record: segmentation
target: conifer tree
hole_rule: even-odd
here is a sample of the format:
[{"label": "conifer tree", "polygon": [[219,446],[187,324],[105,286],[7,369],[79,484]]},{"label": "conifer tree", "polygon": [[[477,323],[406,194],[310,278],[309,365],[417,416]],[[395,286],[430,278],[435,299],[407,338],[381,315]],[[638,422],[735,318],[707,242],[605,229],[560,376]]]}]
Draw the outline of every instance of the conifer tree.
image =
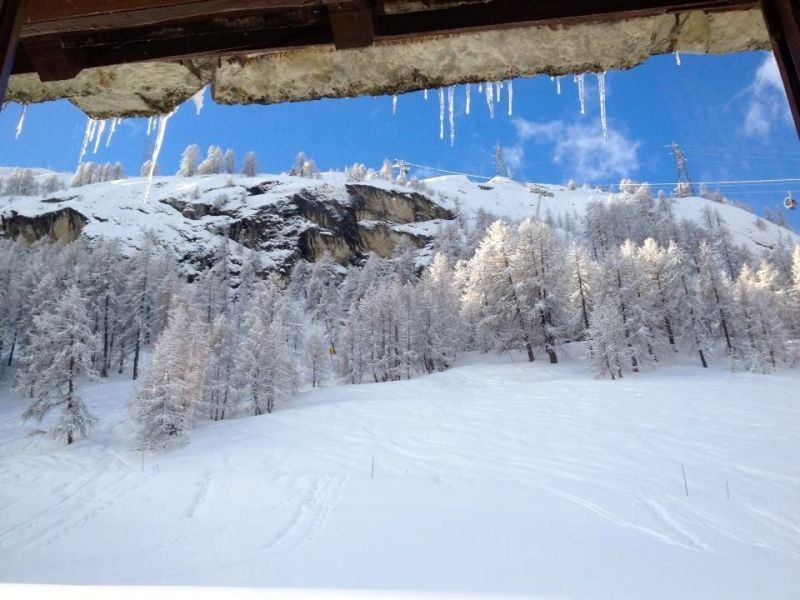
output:
[{"label": "conifer tree", "polygon": [[200,149],[197,144],[192,144],[187,146],[182,155],[179,168],[177,175],[181,177],[192,177],[197,174],[197,163],[199,159]]},{"label": "conifer tree", "polygon": [[53,304],[43,306],[33,320],[33,326],[18,376],[17,390],[31,401],[23,414],[23,420],[35,419],[40,422],[54,409],[60,407],[59,419],[50,432],[54,437],[71,444],[78,435],[85,436],[94,421],[76,390],[82,377],[94,378],[96,374],[92,365],[92,354],[96,346],[96,340],[91,327],[91,320],[86,304],[86,298],[75,285],[71,285]]},{"label": "conifer tree", "polygon": [[190,316],[185,300],[176,303],[170,312],[168,325],[156,343],[150,367],[141,382],[132,401],[131,412],[136,428],[137,448],[145,450],[160,449],[183,440],[191,428],[201,396],[205,370],[206,344],[195,324],[200,322],[199,318]]},{"label": "conifer tree", "polygon": [[243,164],[242,174],[246,177],[253,177],[257,176],[258,172],[258,167],[257,158],[255,152],[250,151],[245,154]]}]

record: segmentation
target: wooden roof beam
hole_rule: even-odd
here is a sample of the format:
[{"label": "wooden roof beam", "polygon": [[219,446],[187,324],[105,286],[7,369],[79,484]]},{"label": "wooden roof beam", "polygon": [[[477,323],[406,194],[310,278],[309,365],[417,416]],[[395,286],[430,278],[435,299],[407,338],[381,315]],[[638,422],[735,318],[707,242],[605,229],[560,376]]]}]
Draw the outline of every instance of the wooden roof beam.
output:
[{"label": "wooden roof beam", "polygon": [[800,137],[800,0],[762,0],[761,4],[765,22],[768,30],[777,62],[798,134]]},{"label": "wooden roof beam", "polygon": [[0,104],[3,101],[15,59],[18,37],[21,27],[23,18],[22,7],[22,0],[0,0]]},{"label": "wooden roof beam", "polygon": [[375,38],[375,31],[373,10],[368,0],[350,0],[348,1],[337,1],[327,5],[334,43],[337,49],[349,49],[370,46]]}]

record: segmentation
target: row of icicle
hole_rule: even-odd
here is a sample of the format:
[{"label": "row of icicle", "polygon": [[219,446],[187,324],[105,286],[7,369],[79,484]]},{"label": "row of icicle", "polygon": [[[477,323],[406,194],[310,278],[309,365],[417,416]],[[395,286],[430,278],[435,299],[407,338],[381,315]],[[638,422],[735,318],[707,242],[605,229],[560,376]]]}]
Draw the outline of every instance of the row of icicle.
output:
[{"label": "row of icicle", "polygon": [[[156,138],[150,160],[144,196],[145,203],[149,200],[150,193],[157,163],[162,148],[168,121],[178,110],[177,108],[170,113],[149,117],[147,123],[147,137],[156,132]],[[117,118],[98,120],[88,118],[78,162],[79,166],[81,164],[90,144],[94,142],[93,154],[97,153],[102,136],[108,126],[109,130],[105,146],[108,147],[117,128],[123,119]],[[203,107],[206,87],[204,87],[191,97],[196,109],[196,114],[199,115]]]},{"label": "row of icicle", "polygon": [[[506,89],[507,103],[507,112],[508,116],[513,116],[513,82],[509,80],[504,82],[487,82],[478,84],[478,94],[484,94],[490,118],[494,119],[496,112],[496,106],[502,102],[502,91]],[[448,115],[449,137],[451,147],[455,144],[455,95],[456,85],[438,89],[439,113],[439,139],[445,139],[445,111]],[[608,129],[606,109],[606,72],[596,73],[600,102],[600,111],[601,123],[604,139],[608,140]],[[580,110],[581,115],[586,115],[586,99],[585,74],[574,75],[573,80],[577,87]],[[465,114],[469,115],[471,110],[472,92],[472,84],[465,84]],[[557,94],[561,95],[561,76],[555,76],[550,79],[555,83]],[[397,113],[398,105],[398,96],[393,94],[391,98],[393,115]],[[423,92],[423,97],[427,102],[430,91],[426,88]],[[676,53],[676,61],[680,64],[680,56]]]},{"label": "row of icicle", "polygon": [[[109,146],[116,130],[123,120],[122,118],[101,119],[88,118],[79,157],[78,164],[82,162],[91,144],[94,143],[93,154],[97,154],[104,131],[108,129],[105,147]],[[490,118],[494,119],[496,106],[502,102],[502,91],[506,89],[508,116],[513,115],[513,81],[503,81],[479,83],[477,90],[479,94],[484,94]],[[172,113],[149,117],[147,123],[147,136],[157,131],[145,193],[145,202],[148,199],[155,169],[163,143],[167,123],[170,118],[177,111],[177,107]],[[439,139],[445,139],[445,106],[447,108],[450,146],[455,144],[455,86],[447,86],[445,100],[445,88],[438,88],[439,112]],[[601,126],[604,138],[608,140],[608,130],[606,108],[606,91],[605,72],[596,73],[599,94]],[[585,82],[585,74],[573,75],[573,80],[577,87],[581,115],[586,115]],[[205,87],[191,97],[199,116],[203,107]],[[28,106],[24,103],[15,132],[15,140],[21,135]],[[465,113],[469,116],[471,109],[472,84],[467,83],[465,89]],[[555,76],[550,78],[555,84],[557,94],[561,94],[561,76]],[[398,106],[398,95],[392,95],[392,114],[396,114]],[[674,52],[676,65],[681,65],[680,53]],[[423,97],[427,101],[430,91],[426,88],[423,92]]]}]

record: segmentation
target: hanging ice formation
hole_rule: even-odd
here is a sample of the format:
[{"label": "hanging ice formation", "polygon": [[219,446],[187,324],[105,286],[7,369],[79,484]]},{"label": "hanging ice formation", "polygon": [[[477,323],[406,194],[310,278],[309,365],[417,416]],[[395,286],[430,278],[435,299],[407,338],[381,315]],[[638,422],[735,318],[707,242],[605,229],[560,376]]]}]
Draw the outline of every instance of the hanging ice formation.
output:
[{"label": "hanging ice formation", "polygon": [[148,118],[146,135],[149,137],[151,134],[156,117],[152,116]]},{"label": "hanging ice formation", "polygon": [[507,92],[508,98],[508,115],[511,116],[513,115],[513,81],[509,80],[508,83],[508,88]]},{"label": "hanging ice formation", "polygon": [[495,90],[495,103],[500,103],[501,101],[502,82],[495,82],[494,86]]},{"label": "hanging ice formation", "polygon": [[597,78],[600,101],[600,109],[601,123],[603,135],[606,142],[608,139],[608,133],[606,109],[606,82],[605,80],[606,72],[601,72],[597,74]]},{"label": "hanging ice formation", "polygon": [[88,148],[89,143],[91,143],[94,138],[94,133],[98,122],[90,117],[87,117],[87,122],[78,162],[79,166],[81,164]]},{"label": "hanging ice formation", "polygon": [[450,138],[450,145],[453,146],[455,142],[455,129],[454,106],[455,86],[448,86],[448,114],[449,118]]},{"label": "hanging ice formation", "polygon": [[207,86],[205,86],[202,88],[191,97],[191,100],[194,104],[196,111],[196,115],[200,115],[201,112],[204,105],[205,92]]},{"label": "hanging ice formation", "polygon": [[23,104],[19,119],[16,127],[15,134],[15,139],[19,138],[23,130],[27,109],[28,104]]},{"label": "hanging ice formation", "polygon": [[163,144],[167,123],[171,117],[179,110],[176,108],[171,112],[157,117],[157,134],[152,155],[149,162],[149,168],[144,197],[144,203],[148,203],[153,178],[160,152]]},{"label": "hanging ice formation", "polygon": [[101,140],[104,131],[107,123],[107,118],[102,120],[98,121],[97,129],[94,135],[95,141],[93,150],[93,154],[97,153]]},{"label": "hanging ice formation", "polygon": [[122,118],[113,118],[112,120],[110,129],[107,138],[105,145],[107,149],[109,147],[118,125],[122,123]]},{"label": "hanging ice formation", "polygon": [[485,86],[485,95],[490,116],[491,119],[494,119],[495,114],[494,107],[494,93],[492,84],[487,82]]},{"label": "hanging ice formation", "polygon": [[585,114],[585,78],[584,74],[574,75],[574,79],[577,84],[579,97],[580,107],[580,114],[583,115]]},{"label": "hanging ice formation", "polygon": [[471,84],[467,82],[466,87],[466,107],[465,111],[468,116],[470,114],[471,98]]},{"label": "hanging ice formation", "polygon": [[483,84],[481,83],[479,83],[478,88],[478,93],[482,93],[483,91]]},{"label": "hanging ice formation", "polygon": [[428,89],[424,89],[423,92],[423,96],[424,100],[428,101]]},{"label": "hanging ice formation", "polygon": [[680,66],[681,66],[681,60],[680,53],[677,51],[675,51],[674,54],[675,60],[677,65]]},{"label": "hanging ice formation", "polygon": [[556,76],[556,90],[558,95],[561,95],[561,80],[562,76]]},{"label": "hanging ice formation", "polygon": [[397,111],[398,96],[396,95],[392,95],[392,114],[395,115]]},{"label": "hanging ice formation", "polygon": [[444,92],[443,88],[438,88],[439,106],[439,122],[440,126],[439,131],[439,138],[444,140],[444,113],[445,107]]}]

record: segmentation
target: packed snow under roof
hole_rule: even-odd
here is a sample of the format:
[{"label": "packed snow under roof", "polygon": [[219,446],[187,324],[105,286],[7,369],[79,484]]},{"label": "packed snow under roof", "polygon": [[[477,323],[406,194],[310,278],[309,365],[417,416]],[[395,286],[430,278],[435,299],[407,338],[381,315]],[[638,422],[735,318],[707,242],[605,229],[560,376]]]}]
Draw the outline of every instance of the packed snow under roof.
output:
[{"label": "packed snow under roof", "polygon": [[[496,81],[539,74],[560,75],[631,68],[657,53],[722,53],[771,48],[761,12],[755,2],[699,2],[669,5],[656,2],[629,3],[619,7],[589,3],[567,9],[560,5],[507,7],[509,3],[472,0],[421,2],[386,0],[377,4],[377,30],[349,43],[331,35],[323,12],[331,2],[280,2],[271,5],[299,9],[278,31],[275,49],[246,51],[256,37],[272,40],[275,14],[262,21],[220,14],[212,21],[220,31],[191,31],[191,9],[185,8],[186,22],[168,27],[147,20],[150,30],[129,29],[114,36],[114,28],[130,27],[122,17],[117,22],[94,15],[81,33],[80,23],[49,21],[23,23],[21,37],[24,59],[11,79],[6,99],[28,104],[66,97],[91,117],[100,118],[165,114],[209,84],[215,101],[225,104],[269,103],[365,95],[394,94],[471,82]],[[196,39],[198,48],[159,62],[147,59],[162,48]],[[203,45],[243,34],[242,42],[208,52]],[[57,68],[53,77],[43,79],[36,70]],[[48,61],[47,51],[65,54],[59,61]],[[316,24],[307,41],[301,28]],[[117,55],[128,64],[106,64]],[[44,12],[56,10],[40,2],[37,6]],[[51,45],[40,47],[40,38]],[[237,11],[237,4],[224,10]],[[366,3],[343,2],[352,6]]]}]

